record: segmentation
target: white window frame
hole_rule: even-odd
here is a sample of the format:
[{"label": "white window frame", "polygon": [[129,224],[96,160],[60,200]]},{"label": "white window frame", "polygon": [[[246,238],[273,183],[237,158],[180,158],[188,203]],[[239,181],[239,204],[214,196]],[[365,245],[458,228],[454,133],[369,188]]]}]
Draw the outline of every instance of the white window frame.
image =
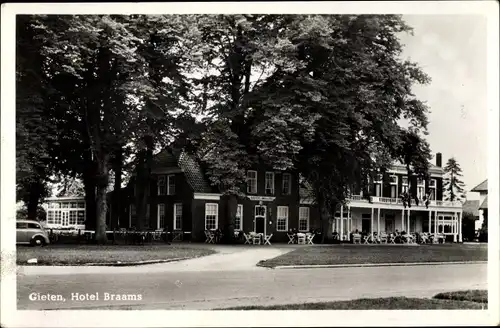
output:
[{"label": "white window frame", "polygon": [[[166,180],[165,175],[160,175],[158,176],[157,187],[157,195],[165,195],[167,189],[166,188]],[[162,189],[163,187],[163,193],[162,191],[161,187]]]},{"label": "white window frame", "polygon": [[[383,178],[382,174],[378,173],[376,175],[375,173],[374,182],[373,180],[375,196],[377,197],[381,197],[383,196],[382,183]],[[377,185],[379,188],[380,193],[377,193]]]},{"label": "white window frame", "polygon": [[[282,178],[282,194],[285,195],[291,195],[292,185],[291,187],[292,182],[291,175],[290,173],[283,173]],[[285,186],[285,176],[289,177],[288,178],[288,190],[285,192],[284,188]]]},{"label": "white window frame", "polygon": [[[182,203],[175,203],[173,207],[173,230],[181,230],[182,228],[183,209]],[[177,208],[180,207],[180,227],[177,226]]]},{"label": "white window frame", "polygon": [[[402,193],[407,192],[405,193],[409,193],[409,181],[408,176],[403,176],[402,179]],[[406,185],[404,182],[405,178],[406,180]]]},{"label": "white window frame", "polygon": [[[276,226],[276,231],[280,232],[284,232],[288,231],[289,211],[289,210],[288,206],[279,206],[277,207]],[[279,229],[279,224],[281,220],[285,220],[285,228],[283,229]],[[280,216],[283,214],[282,211],[282,210],[286,210],[283,212],[286,213],[286,216]]]},{"label": "white window frame", "polygon": [[[397,175],[394,174],[389,176],[390,186],[391,198],[398,198],[398,185],[399,179]],[[395,197],[392,197],[392,189],[393,185],[395,188]],[[395,178],[395,182],[392,182],[392,178],[394,177]]]},{"label": "white window frame", "polygon": [[[175,174],[170,174],[172,175],[168,175],[167,178],[166,183],[167,181],[167,195],[175,195],[176,191]],[[173,192],[171,189],[171,185],[173,185]],[[173,184],[171,184],[171,181],[173,181]]]},{"label": "white window frame", "polygon": [[[157,206],[157,229],[162,229],[162,231],[165,227],[165,214],[166,216],[165,204],[163,203],[159,203]],[[159,223],[161,223],[161,217],[163,214],[163,226]]]},{"label": "white window frame", "polygon": [[[239,221],[239,226],[236,226],[236,223],[234,228],[235,231],[239,231],[243,230],[243,204],[238,204],[237,206],[236,219],[240,220]],[[234,221],[236,222],[236,220]]]},{"label": "white window frame", "polygon": [[[423,178],[417,177],[417,197],[422,200],[425,195],[425,180]],[[422,191],[420,194],[419,191]],[[418,183],[421,182],[423,183]]]},{"label": "white window frame", "polygon": [[[299,221],[298,223],[299,231],[309,231],[310,225],[310,208],[308,207],[299,207]],[[302,220],[306,220],[306,229],[300,229],[301,225],[301,221],[304,221]],[[303,212],[305,209],[305,213]],[[308,215],[303,215],[306,214]]]},{"label": "white window frame", "polygon": [[430,200],[437,200],[437,179],[430,179],[429,182],[434,181],[434,186],[430,186],[432,185],[429,183],[428,189],[433,191],[430,195]]},{"label": "white window frame", "polygon": [[[247,173],[247,193],[252,194],[257,194],[258,190],[258,180],[257,171],[253,170],[248,170]],[[254,185],[255,189],[256,190],[252,190],[250,181],[255,181]],[[255,175],[255,177],[253,178],[248,175],[251,173]]]},{"label": "white window frame", "polygon": [[[274,195],[275,193],[275,173],[273,172],[265,172],[265,189],[264,191],[266,195]],[[271,189],[270,187],[271,192],[269,194],[267,186],[269,180],[271,183]],[[268,179],[268,176],[273,178],[269,179]]]},{"label": "white window frame", "polygon": [[205,230],[214,230],[212,229],[208,229],[207,226],[207,208],[210,206],[215,206],[215,225],[214,229],[217,229],[218,225],[218,215],[219,207],[218,209],[219,204],[217,203],[206,203],[205,206],[205,220],[204,224]]}]

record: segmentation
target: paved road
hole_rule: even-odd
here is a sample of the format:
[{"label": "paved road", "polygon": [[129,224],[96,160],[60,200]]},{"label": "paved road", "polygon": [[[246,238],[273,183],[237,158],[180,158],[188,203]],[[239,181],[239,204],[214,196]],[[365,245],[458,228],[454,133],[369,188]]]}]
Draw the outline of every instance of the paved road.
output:
[{"label": "paved road", "polygon": [[[295,269],[277,270],[254,267],[256,258],[270,258],[290,250],[269,249],[256,251],[245,251],[215,255],[203,259],[191,260],[183,262],[130,268],[100,268],[55,270],[51,268],[25,268],[18,272],[18,309],[98,309],[102,308],[119,309],[210,309],[234,306],[259,304],[264,305],[319,301],[344,300],[365,297],[386,297],[391,296],[430,297],[439,292],[457,290],[487,288],[487,264],[468,264],[388,267],[316,269]],[[62,295],[66,301],[31,301],[28,296],[32,293]],[[105,294],[140,294],[142,299],[119,301],[105,300]],[[88,294],[99,294],[99,300],[74,301],[71,293]]]}]

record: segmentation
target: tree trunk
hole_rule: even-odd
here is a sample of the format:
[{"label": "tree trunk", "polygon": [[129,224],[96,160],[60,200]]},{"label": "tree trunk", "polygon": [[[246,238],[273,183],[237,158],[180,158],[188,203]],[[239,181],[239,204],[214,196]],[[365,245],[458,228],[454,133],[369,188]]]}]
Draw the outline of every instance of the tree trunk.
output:
[{"label": "tree trunk", "polygon": [[28,219],[33,220],[37,220],[37,210],[40,198],[43,188],[43,184],[39,181],[35,181],[30,184],[29,198],[27,204],[27,215]]},{"label": "tree trunk", "polygon": [[225,229],[226,240],[229,244],[234,242],[234,227],[235,219],[237,211],[238,200],[236,195],[230,195],[228,196],[227,205],[227,214],[228,222],[226,222]]},{"label": "tree trunk", "polygon": [[86,217],[85,228],[89,230],[95,230],[97,221],[96,218],[96,189],[95,172],[94,168],[95,162],[88,160],[83,173],[83,180],[85,193],[86,213]]},{"label": "tree trunk", "polygon": [[111,221],[111,225],[110,230],[119,228],[119,223],[122,211],[120,202],[121,200],[122,169],[123,167],[123,148],[119,147],[116,152],[115,156],[114,169],[115,176],[113,198],[112,202]]},{"label": "tree trunk", "polygon": [[97,244],[104,244],[107,242],[106,229],[106,212],[107,214],[106,193],[107,189],[109,180],[108,171],[108,155],[103,155],[102,158],[97,158],[97,183],[96,206],[96,223],[95,236]]}]

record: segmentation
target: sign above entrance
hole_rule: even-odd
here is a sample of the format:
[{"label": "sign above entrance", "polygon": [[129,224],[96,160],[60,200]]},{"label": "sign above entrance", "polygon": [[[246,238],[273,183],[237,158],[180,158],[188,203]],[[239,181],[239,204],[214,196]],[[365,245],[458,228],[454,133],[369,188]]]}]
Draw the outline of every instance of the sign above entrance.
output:
[{"label": "sign above entrance", "polygon": [[253,201],[274,201],[275,199],[275,197],[261,196],[248,196],[249,199]]}]

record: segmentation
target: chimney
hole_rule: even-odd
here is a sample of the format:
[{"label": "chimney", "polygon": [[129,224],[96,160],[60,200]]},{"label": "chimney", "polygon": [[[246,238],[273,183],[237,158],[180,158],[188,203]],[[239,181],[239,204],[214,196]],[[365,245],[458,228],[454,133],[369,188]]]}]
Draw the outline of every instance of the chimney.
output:
[{"label": "chimney", "polygon": [[440,153],[436,153],[436,166],[441,167],[442,167],[442,154]]}]

